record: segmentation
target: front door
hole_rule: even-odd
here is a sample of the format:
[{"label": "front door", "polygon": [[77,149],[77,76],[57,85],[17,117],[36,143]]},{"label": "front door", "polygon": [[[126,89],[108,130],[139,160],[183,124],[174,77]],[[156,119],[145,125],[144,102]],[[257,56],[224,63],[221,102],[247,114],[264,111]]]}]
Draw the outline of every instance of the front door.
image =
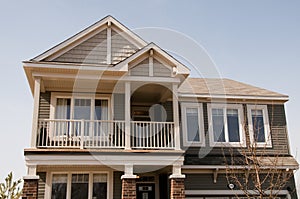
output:
[{"label": "front door", "polygon": [[137,184],[137,199],[155,199],[155,184],[153,183],[139,183],[141,184]]}]

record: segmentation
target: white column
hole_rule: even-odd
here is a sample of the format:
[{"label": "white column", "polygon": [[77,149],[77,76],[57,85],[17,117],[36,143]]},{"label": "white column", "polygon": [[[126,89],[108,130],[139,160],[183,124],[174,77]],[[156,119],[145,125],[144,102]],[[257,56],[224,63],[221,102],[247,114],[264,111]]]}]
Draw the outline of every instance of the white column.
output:
[{"label": "white column", "polygon": [[36,176],[36,167],[38,166],[34,165],[27,165],[27,176]]},{"label": "white column", "polygon": [[33,113],[32,126],[31,143],[31,147],[34,148],[36,147],[37,136],[38,122],[39,109],[40,95],[40,90],[41,80],[40,78],[36,78],[35,80],[34,87],[34,106]]},{"label": "white column", "polygon": [[153,51],[151,48],[150,52],[149,61],[149,76],[153,76],[154,75],[154,71],[153,58]]},{"label": "white column", "polygon": [[177,150],[181,150],[180,145],[180,134],[179,119],[179,115],[178,98],[178,86],[177,84],[173,84],[172,86],[173,100],[173,113],[174,129],[175,149]]},{"label": "white column", "polygon": [[139,176],[133,174],[133,164],[127,164],[125,165],[124,166],[124,175],[121,176],[121,179],[135,179]]},{"label": "white column", "polygon": [[130,82],[125,82],[125,149],[130,150],[131,148],[131,133],[130,124],[131,120],[130,107],[131,89],[130,86],[131,88]]},{"label": "white column", "polygon": [[185,178],[185,174],[184,176],[181,172],[181,165],[177,164],[174,164],[172,168],[172,175],[169,176],[170,179],[175,178]]}]

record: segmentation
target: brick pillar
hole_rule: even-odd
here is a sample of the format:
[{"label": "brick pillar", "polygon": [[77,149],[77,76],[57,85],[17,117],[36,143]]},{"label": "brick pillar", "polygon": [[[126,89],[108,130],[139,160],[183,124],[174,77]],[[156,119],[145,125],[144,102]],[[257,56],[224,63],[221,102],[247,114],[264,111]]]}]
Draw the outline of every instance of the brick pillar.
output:
[{"label": "brick pillar", "polygon": [[136,179],[128,178],[130,179],[123,178],[122,181],[122,199],[136,199]]},{"label": "brick pillar", "polygon": [[171,199],[185,199],[185,193],[184,178],[173,178],[169,179],[171,180],[171,187],[170,191],[171,191],[170,195]]},{"label": "brick pillar", "polygon": [[39,177],[37,176],[28,176],[23,178],[24,182],[23,188],[22,199],[37,199],[38,197],[38,183]]}]

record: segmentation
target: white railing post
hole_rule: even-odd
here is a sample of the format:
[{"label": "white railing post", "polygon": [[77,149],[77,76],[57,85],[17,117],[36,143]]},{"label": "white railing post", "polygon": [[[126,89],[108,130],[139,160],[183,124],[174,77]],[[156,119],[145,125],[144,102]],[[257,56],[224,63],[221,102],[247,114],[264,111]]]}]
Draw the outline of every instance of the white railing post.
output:
[{"label": "white railing post", "polygon": [[180,135],[179,120],[179,116],[178,99],[178,86],[177,84],[173,84],[172,86],[173,100],[173,111],[174,129],[174,137],[175,149],[177,150],[181,150],[180,145]]},{"label": "white railing post", "polygon": [[130,111],[130,101],[131,93],[130,82],[125,82],[125,149],[130,150],[131,148],[131,142],[130,144],[131,137],[131,133],[130,122],[131,118]]},{"label": "white railing post", "polygon": [[81,131],[80,129],[81,136],[80,149],[84,149],[84,134],[85,124],[85,120],[81,120],[81,129],[80,127]]},{"label": "white railing post", "polygon": [[33,111],[32,128],[31,147],[34,148],[36,147],[38,126],[38,119],[39,111],[40,93],[40,86],[41,80],[40,78],[36,78],[35,80],[34,87],[34,107]]}]

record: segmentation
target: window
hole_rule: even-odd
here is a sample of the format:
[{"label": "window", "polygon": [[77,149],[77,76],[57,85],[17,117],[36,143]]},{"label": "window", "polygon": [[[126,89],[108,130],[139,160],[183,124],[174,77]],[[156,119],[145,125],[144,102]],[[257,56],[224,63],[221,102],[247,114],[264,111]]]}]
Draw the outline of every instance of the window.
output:
[{"label": "window", "polygon": [[249,131],[251,144],[256,146],[259,147],[272,147],[270,131],[268,114],[268,110],[266,105],[247,105],[248,119],[249,127]]},{"label": "window", "polygon": [[183,103],[181,104],[182,120],[182,126],[184,142],[183,142],[185,146],[203,146],[205,145],[204,132],[203,111],[202,104],[196,103]]},{"label": "window", "polygon": [[85,123],[84,136],[93,135],[95,136],[106,135],[109,129],[107,122],[102,121],[109,120],[110,116],[109,107],[109,97],[93,96],[72,96],[72,94],[63,94],[53,93],[51,100],[51,119],[57,120],[51,124],[51,132],[54,132],[54,136],[67,136],[65,135],[79,136],[81,128],[80,120],[90,121]]},{"label": "window", "polygon": [[68,173],[66,174],[52,174],[52,180],[51,199],[66,199],[68,195],[72,199],[80,199],[84,198],[89,199],[107,199],[108,197],[107,190],[108,192],[107,179],[107,173]]},{"label": "window", "polygon": [[242,105],[236,104],[208,104],[208,118],[209,122],[210,144],[213,146],[245,146],[245,138],[243,126],[243,110]]}]

